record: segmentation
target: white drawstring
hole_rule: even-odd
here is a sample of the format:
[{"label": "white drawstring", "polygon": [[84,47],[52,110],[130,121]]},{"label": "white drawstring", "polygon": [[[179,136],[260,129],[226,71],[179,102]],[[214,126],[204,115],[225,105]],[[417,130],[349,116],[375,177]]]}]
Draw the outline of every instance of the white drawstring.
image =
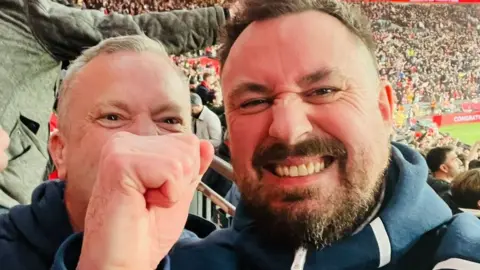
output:
[{"label": "white drawstring", "polygon": [[382,221],[378,216],[377,218],[373,220],[370,224],[377,242],[379,253],[379,263],[378,268],[380,268],[390,263],[391,259],[391,244],[386,230],[384,225]]},{"label": "white drawstring", "polygon": [[300,247],[295,253],[294,260],[291,267],[291,270],[303,270],[305,265],[307,253],[308,251],[306,248],[302,247]]}]

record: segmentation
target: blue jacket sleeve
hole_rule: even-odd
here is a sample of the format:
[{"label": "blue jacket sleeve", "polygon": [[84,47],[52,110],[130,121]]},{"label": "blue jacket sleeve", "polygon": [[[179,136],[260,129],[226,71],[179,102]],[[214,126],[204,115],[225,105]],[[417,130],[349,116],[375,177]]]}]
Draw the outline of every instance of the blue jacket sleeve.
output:
[{"label": "blue jacket sleeve", "polygon": [[480,269],[480,220],[472,215],[463,213],[456,216],[445,233],[437,250],[435,258],[435,269]]},{"label": "blue jacket sleeve", "polygon": [[[54,270],[75,270],[77,266],[80,255],[81,247],[83,240],[83,233],[79,233],[71,236],[65,240],[57,251],[56,256],[55,254],[54,262],[51,269]],[[170,260],[167,255],[160,263],[157,270],[170,270]]]}]

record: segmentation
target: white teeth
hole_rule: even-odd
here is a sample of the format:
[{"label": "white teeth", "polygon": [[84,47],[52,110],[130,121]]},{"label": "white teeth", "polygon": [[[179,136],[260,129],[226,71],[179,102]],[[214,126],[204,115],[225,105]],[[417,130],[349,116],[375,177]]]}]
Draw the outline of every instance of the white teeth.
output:
[{"label": "white teeth", "polygon": [[280,176],[283,176],[284,175],[283,171],[284,172],[282,168],[279,166],[278,165],[275,169],[275,173]]},{"label": "white teeth", "polygon": [[314,166],[315,172],[316,173],[320,172],[321,168],[321,166],[319,162],[315,162]]},{"label": "white teeth", "polygon": [[297,166],[280,166],[280,165],[275,167],[275,172],[278,176],[282,177],[286,177],[291,176],[289,177],[305,176],[314,174],[319,172],[325,169],[325,165],[324,162],[307,162],[309,163],[299,165]]},{"label": "white teeth", "polygon": [[312,162],[309,162],[307,166],[308,174],[313,174],[315,171],[315,167]]},{"label": "white teeth", "polygon": [[320,171],[324,169],[325,167],[325,163],[323,162],[319,162],[320,167]]},{"label": "white teeth", "polygon": [[298,167],[298,172],[299,176],[304,176],[308,175],[308,172],[307,167],[303,164],[299,166]]},{"label": "white teeth", "polygon": [[298,170],[297,166],[290,166],[289,171],[290,169],[290,175],[291,177],[295,177],[298,176]]}]

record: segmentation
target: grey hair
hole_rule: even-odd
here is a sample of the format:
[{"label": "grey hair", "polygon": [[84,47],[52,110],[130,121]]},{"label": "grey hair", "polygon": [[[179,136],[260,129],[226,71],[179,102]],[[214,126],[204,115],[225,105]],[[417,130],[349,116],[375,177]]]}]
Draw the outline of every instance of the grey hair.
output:
[{"label": "grey hair", "polygon": [[91,61],[96,57],[103,54],[113,54],[113,53],[129,51],[134,52],[152,52],[164,57],[168,58],[168,54],[163,44],[162,43],[151,39],[144,35],[131,35],[129,36],[122,36],[105,39],[98,44],[86,50],[76,59],[72,62],[67,70],[66,74],[59,92],[58,108],[59,118],[63,118],[61,116],[65,111],[65,102],[63,101],[75,82],[75,78],[80,71]]},{"label": "grey hair", "polygon": [[244,30],[252,23],[258,21],[263,21],[280,17],[285,15],[298,13],[311,10],[325,13],[336,18],[340,21],[354,34],[363,42],[371,54],[376,66],[375,49],[375,44],[368,18],[362,14],[359,8],[342,0],[244,0],[238,14],[235,14],[234,18],[225,26],[222,38],[223,38],[219,56],[222,67],[224,66],[233,45]]}]

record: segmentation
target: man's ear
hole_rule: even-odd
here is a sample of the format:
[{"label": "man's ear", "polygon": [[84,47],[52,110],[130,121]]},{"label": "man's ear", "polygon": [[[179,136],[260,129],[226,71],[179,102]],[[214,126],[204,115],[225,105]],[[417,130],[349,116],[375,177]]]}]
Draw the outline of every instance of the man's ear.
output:
[{"label": "man's ear", "polygon": [[379,95],[379,107],[383,118],[385,122],[392,123],[393,111],[393,91],[392,87],[388,84],[382,82],[380,87],[381,87]]},{"label": "man's ear", "polygon": [[478,201],[477,202],[477,209],[480,209],[480,200]]},{"label": "man's ear", "polygon": [[443,172],[444,173],[448,173],[449,169],[447,165],[446,164],[442,164],[441,166],[440,164],[439,170]]},{"label": "man's ear", "polygon": [[49,139],[48,149],[51,156],[60,179],[65,180],[67,175],[66,166],[66,152],[65,141],[63,135],[56,129],[51,135]]}]

